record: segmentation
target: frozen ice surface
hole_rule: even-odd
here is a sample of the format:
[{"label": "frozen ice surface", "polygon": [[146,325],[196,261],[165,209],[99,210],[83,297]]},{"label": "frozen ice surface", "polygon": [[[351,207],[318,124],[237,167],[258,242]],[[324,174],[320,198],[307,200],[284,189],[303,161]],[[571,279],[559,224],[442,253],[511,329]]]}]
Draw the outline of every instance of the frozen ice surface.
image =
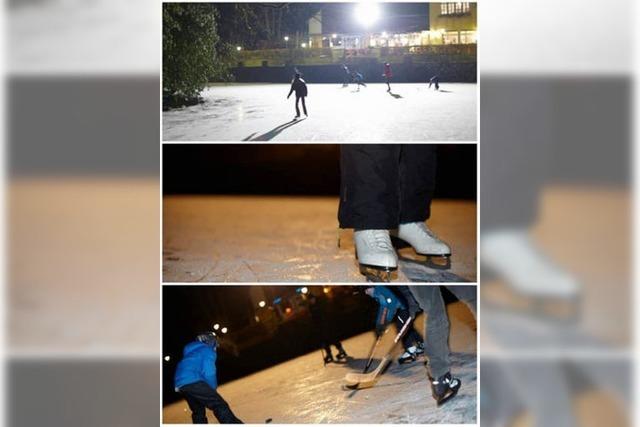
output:
[{"label": "frozen ice surface", "polygon": [[[171,282],[364,282],[365,278],[359,273],[351,231],[339,230],[337,219],[338,198],[327,197],[181,196],[165,196],[163,202],[163,281]],[[453,282],[476,281],[476,204],[472,202],[436,200],[432,206],[432,217],[427,223],[438,235],[452,247],[451,269],[439,270],[426,265],[424,257],[417,256],[410,247],[400,250],[399,271],[393,281],[438,282]]]},{"label": "frozen ice surface", "polygon": [[353,84],[345,89],[339,84],[310,84],[307,101],[308,119],[292,122],[295,115],[294,96],[287,100],[289,84],[239,84],[213,85],[203,92],[204,103],[198,105],[163,112],[163,140],[168,141],[266,141],[271,140],[305,142],[321,141],[327,142],[448,141],[475,141],[477,117],[477,85],[468,83],[443,83],[439,92],[429,89],[426,84],[392,84],[392,94],[386,92],[386,84],[371,84],[357,92]]},{"label": "frozen ice surface", "polygon": [[[410,364],[400,365],[394,362],[373,388],[355,391],[342,389],[344,376],[349,372],[362,370],[371,345],[374,339],[373,332],[359,335],[343,342],[345,349],[351,358],[345,365],[331,364],[324,367],[320,351],[316,351],[222,386],[218,390],[239,418],[248,423],[264,423],[269,417],[276,423],[371,423],[472,424],[476,422],[477,394],[476,321],[463,303],[457,302],[448,306],[451,324],[450,345],[452,353],[452,373],[461,379],[462,386],[457,396],[438,408],[431,395],[422,358]],[[186,402],[181,401],[163,408],[163,423],[191,423],[190,414]],[[375,357],[374,368],[391,344],[396,329],[392,328],[380,345]],[[418,317],[416,326],[422,333],[422,318]],[[209,422],[215,422],[213,415],[208,411]]]}]

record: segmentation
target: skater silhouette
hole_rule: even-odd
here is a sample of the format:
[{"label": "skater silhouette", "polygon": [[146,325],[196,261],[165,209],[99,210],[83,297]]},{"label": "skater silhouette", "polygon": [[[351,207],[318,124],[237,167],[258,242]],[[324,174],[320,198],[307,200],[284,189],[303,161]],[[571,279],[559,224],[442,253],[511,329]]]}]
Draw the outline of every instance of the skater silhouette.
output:
[{"label": "skater silhouette", "polygon": [[388,87],[388,92],[391,92],[390,81],[392,77],[392,72],[390,62],[389,64],[388,62],[384,64],[384,68],[383,77],[385,77],[386,83]]},{"label": "skater silhouette", "polygon": [[308,93],[306,83],[301,77],[300,73],[297,72],[292,82],[290,91],[287,96],[287,100],[295,90],[296,99],[295,106],[296,111],[296,115],[294,119],[298,119],[300,116],[299,101],[302,100],[302,105],[305,116],[308,116],[306,106],[305,99]]},{"label": "skater silhouette", "polygon": [[427,87],[431,88],[432,84],[435,86],[435,90],[439,90],[439,76],[435,75],[429,79],[429,86]]},{"label": "skater silhouette", "polygon": [[352,78],[353,82],[357,84],[357,91],[361,90],[360,89],[360,86],[366,87],[366,85],[363,81],[364,78],[362,74],[356,71],[355,70],[352,74]]}]

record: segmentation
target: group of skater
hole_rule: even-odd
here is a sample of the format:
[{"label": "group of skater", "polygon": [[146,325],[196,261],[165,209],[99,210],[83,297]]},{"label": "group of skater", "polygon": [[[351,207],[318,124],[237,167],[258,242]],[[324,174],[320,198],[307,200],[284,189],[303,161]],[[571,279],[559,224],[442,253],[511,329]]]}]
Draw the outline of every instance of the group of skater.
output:
[{"label": "group of skater", "polygon": [[[461,380],[451,373],[449,340],[450,325],[441,286],[404,286],[376,285],[363,288],[364,293],[375,301],[378,307],[375,319],[376,345],[393,323],[399,332],[403,348],[396,362],[403,364],[414,362],[422,355],[426,356],[425,366],[431,394],[439,406],[455,396],[461,386]],[[192,423],[197,424],[207,424],[206,409],[210,409],[219,423],[230,424],[243,423],[233,412],[218,390],[216,366],[218,342],[215,332],[205,332],[196,336],[194,341],[184,347],[182,360],[178,363],[174,377],[175,390],[183,396],[191,411]],[[324,364],[344,361],[349,357],[332,326],[332,318],[325,295],[311,292],[307,297],[309,312],[313,321],[314,332],[323,351]],[[447,288],[476,315],[476,300],[475,287],[453,286]],[[416,330],[413,323],[420,313],[424,313],[425,338]],[[337,351],[334,359],[331,349],[332,345]]]},{"label": "group of skater", "polygon": [[[293,120],[297,120],[301,118],[299,104],[301,103],[305,117],[308,117],[305,99],[308,95],[308,90],[307,85],[299,69],[295,67],[290,89],[287,99],[295,92],[295,107],[296,115]],[[364,75],[360,72],[356,70],[350,70],[347,64],[343,64],[342,68],[344,72],[343,81],[343,87],[348,87],[350,83],[356,84],[358,92],[361,87],[366,87],[364,80]],[[382,77],[384,77],[387,88],[387,92],[391,93],[391,82],[393,75],[391,64],[386,61],[383,66],[383,72]],[[438,74],[429,78],[428,83],[429,89],[433,86],[436,91],[440,90]]]}]

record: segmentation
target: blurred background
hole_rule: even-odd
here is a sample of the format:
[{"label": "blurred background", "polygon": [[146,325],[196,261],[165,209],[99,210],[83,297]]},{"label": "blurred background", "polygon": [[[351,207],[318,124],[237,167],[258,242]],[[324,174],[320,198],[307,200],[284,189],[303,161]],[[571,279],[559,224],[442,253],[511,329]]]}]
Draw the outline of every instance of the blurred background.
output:
[{"label": "blurred background", "polygon": [[[160,418],[160,183],[160,4],[149,0],[123,1],[42,0],[5,2],[6,72],[6,130],[7,332],[7,418],[11,426],[86,424],[94,426],[157,425]],[[632,425],[633,326],[632,291],[632,139],[637,8],[631,0],[589,3],[572,0],[512,1],[485,0],[478,9],[478,47],[481,99],[481,264],[487,264],[481,278],[481,424],[486,425]],[[535,283],[522,279],[521,271],[529,272]]]}]

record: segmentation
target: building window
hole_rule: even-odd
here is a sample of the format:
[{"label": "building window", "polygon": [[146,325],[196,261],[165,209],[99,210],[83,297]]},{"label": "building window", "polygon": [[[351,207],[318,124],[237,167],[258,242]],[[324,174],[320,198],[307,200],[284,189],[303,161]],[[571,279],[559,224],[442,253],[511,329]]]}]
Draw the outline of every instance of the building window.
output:
[{"label": "building window", "polygon": [[459,15],[466,14],[470,13],[470,2],[451,2],[449,3],[441,3],[441,15]]}]

